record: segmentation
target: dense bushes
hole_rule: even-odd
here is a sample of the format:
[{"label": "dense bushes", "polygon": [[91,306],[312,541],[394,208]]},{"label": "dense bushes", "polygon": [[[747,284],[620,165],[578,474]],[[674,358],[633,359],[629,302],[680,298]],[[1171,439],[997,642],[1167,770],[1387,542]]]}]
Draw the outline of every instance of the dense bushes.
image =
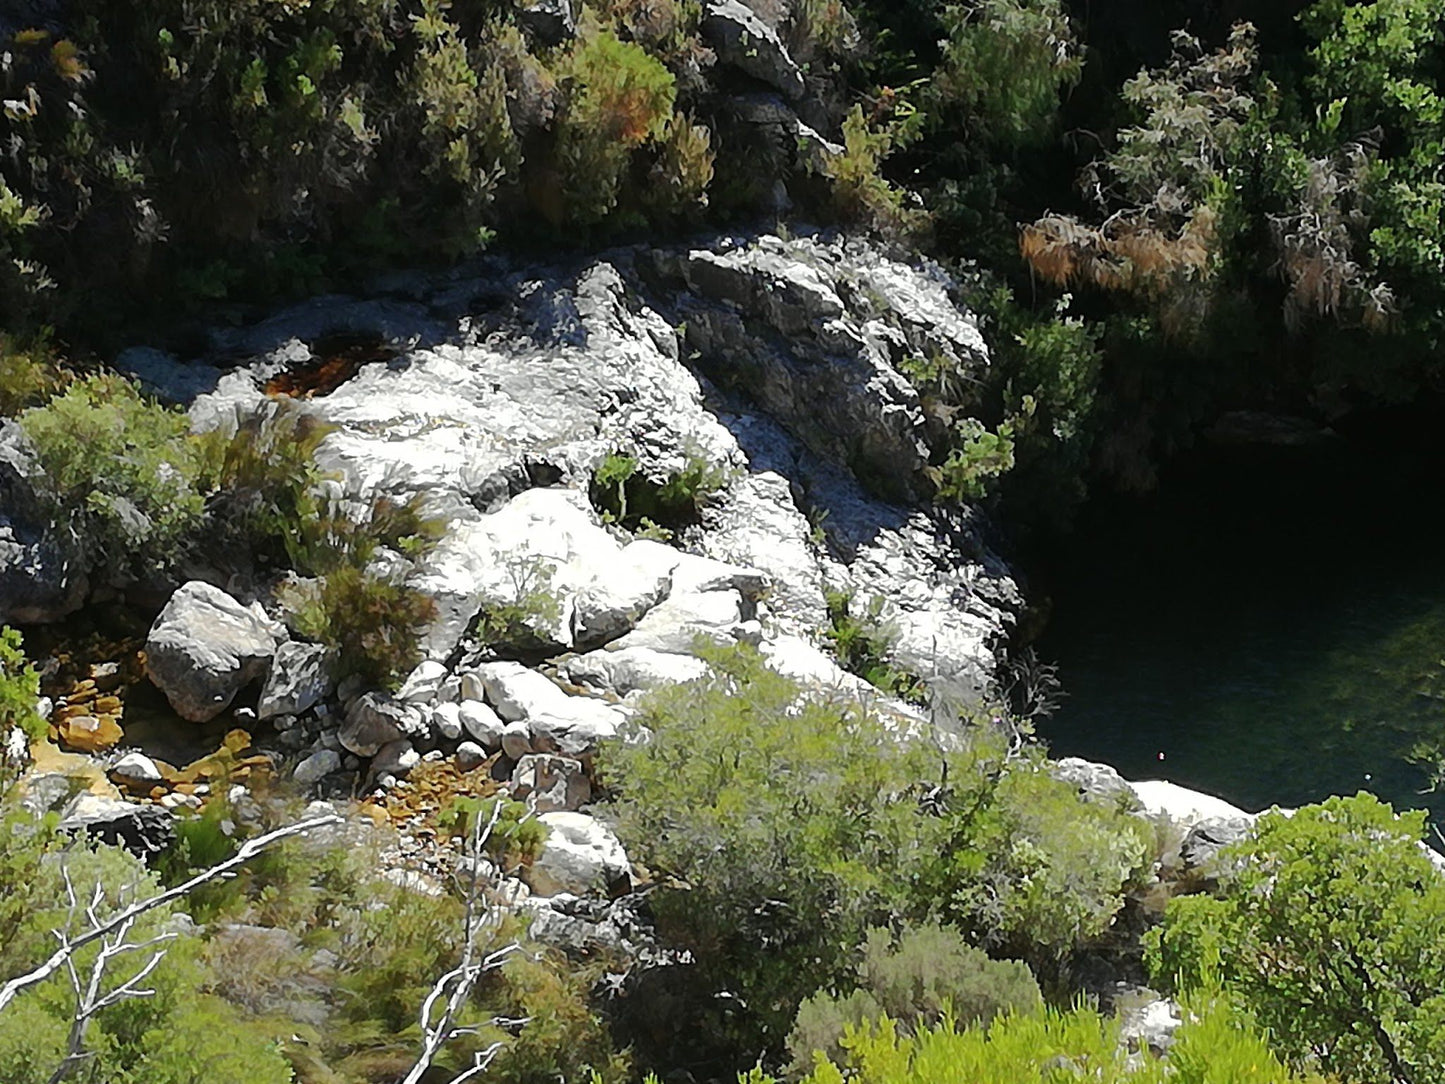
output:
[{"label": "dense bushes", "polygon": [[1263,817],[1250,839],[1236,848],[1218,898],[1186,897],[1171,901],[1162,930],[1152,936],[1152,964],[1158,976],[1187,990],[1216,980],[1243,1001],[1272,1036],[1276,1049],[1299,1063],[1317,1062],[1340,1080],[1361,1083],[1388,1080],[1415,1084],[1439,1079],[1445,1070],[1445,955],[1438,933],[1445,925],[1445,882],[1420,846],[1425,814],[1394,815],[1389,806],[1364,793],[1301,809],[1290,818],[1276,812]]},{"label": "dense bushes", "polygon": [[1031,757],[1009,758],[986,728],[973,731],[969,750],[948,754],[925,742],[902,740],[884,721],[859,704],[804,695],[798,684],[767,669],[755,650],[741,648],[709,654],[714,676],[652,694],[640,721],[654,734],[649,744],[614,748],[603,761],[622,835],[637,859],[666,877],[652,898],[661,928],[696,960],[688,980],[698,1013],[723,992],[748,1009],[718,1024],[718,1037],[732,1036],[732,1056],[782,1041],[800,1001],[819,987],[850,988],[855,951],[872,925],[908,920],[951,922],[977,944],[1029,958],[1045,967],[1106,929],[1121,903],[1121,889],[1142,864],[1146,842],[1142,822],[1115,810],[1080,804],[1071,788],[1054,782]]}]

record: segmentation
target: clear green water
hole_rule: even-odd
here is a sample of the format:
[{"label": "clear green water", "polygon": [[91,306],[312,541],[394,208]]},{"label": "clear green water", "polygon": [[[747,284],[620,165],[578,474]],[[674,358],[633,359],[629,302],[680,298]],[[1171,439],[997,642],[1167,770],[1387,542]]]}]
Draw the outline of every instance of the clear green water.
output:
[{"label": "clear green water", "polygon": [[1108,760],[1129,778],[1163,777],[1216,794],[1249,809],[1307,803],[1331,794],[1370,790],[1400,807],[1429,808],[1436,823],[1445,823],[1445,795],[1426,793],[1427,773],[1407,758],[1417,742],[1445,735],[1445,553],[1441,502],[1445,463],[1427,432],[1407,448],[1365,432],[1309,450],[1255,449],[1197,454],[1174,467],[1158,495],[1146,500],[1105,499],[1092,505],[1071,537],[1056,541],[1040,565],[1039,588],[1052,597],[1053,611],[1039,653],[1058,662],[1067,697],[1061,710],[1038,728],[1055,753]]}]

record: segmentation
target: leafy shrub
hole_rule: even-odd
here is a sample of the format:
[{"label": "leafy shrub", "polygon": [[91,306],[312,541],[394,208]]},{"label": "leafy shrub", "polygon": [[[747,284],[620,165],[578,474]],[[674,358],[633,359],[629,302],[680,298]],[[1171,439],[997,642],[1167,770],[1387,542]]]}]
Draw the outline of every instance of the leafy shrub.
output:
[{"label": "leafy shrub", "polygon": [[881,172],[882,164],[900,143],[906,143],[914,133],[873,127],[860,105],[855,105],[842,123],[843,153],[823,159],[821,170],[831,183],[832,198],[838,215],[845,221],[861,223],[886,235],[906,236],[922,228],[924,218],[917,210],[906,205],[905,193],[890,183]]},{"label": "leafy shrub", "polygon": [[[252,1022],[220,999],[204,992],[206,981],[199,938],[171,922],[172,907],[162,907],[139,918],[131,936],[135,943],[170,932],[163,959],[143,984],[154,993],[107,1008],[91,1018],[84,1046],[93,1055],[85,1064],[86,1071],[106,1080],[143,1079],[169,1084],[291,1084],[291,1071],[277,1049],[278,1032],[263,1022]],[[54,951],[53,931],[76,921],[69,913],[61,866],[68,872],[78,898],[88,901],[97,885],[102,890],[101,911],[106,912],[157,887],[141,863],[118,848],[68,846],[23,814],[6,808],[1,849],[0,926],[9,926],[0,948],[0,975],[11,976],[29,969]],[[0,1016],[0,1076],[15,1084],[45,1084],[65,1056],[75,1001],[68,979],[61,974],[22,993]],[[148,952],[120,956],[107,971],[106,990],[138,972]],[[80,975],[86,977],[100,947],[92,946],[76,956]]]},{"label": "leafy shrub", "polygon": [[650,478],[640,471],[640,463],[635,457],[622,452],[609,453],[594,473],[589,492],[591,501],[606,522],[615,523],[629,530],[669,540],[675,531],[697,522],[702,507],[729,482],[727,469],[711,464],[703,454],[695,451],[687,455],[683,467],[659,480]]},{"label": "leafy shrub", "polygon": [[185,413],[148,401],[132,382],[113,374],[96,374],[79,379],[45,405],[25,411],[19,420],[46,475],[47,495],[60,522],[69,524],[87,555],[119,571],[167,565],[201,523],[204,503],[197,486],[198,460]]},{"label": "leafy shrub", "polygon": [[822,990],[803,1001],[788,1040],[791,1076],[802,1077],[813,1067],[816,1051],[841,1064],[844,1054],[842,1043],[846,1032],[888,1016],[908,1035],[938,1025],[945,1016],[961,1024],[987,1023],[999,1014],[1038,1012],[1044,1004],[1037,984],[1027,967],[1015,961],[992,961],[984,952],[967,944],[956,931],[933,924],[906,928],[897,936],[884,929],[869,929],[856,968],[857,988],[841,996]]},{"label": "leafy shrub", "polygon": [[315,463],[315,451],[332,429],[289,400],[278,398],[233,428],[217,428],[199,436],[202,487],[210,493],[209,523],[218,536],[220,551],[235,547],[278,563],[298,548],[297,536],[312,530],[321,513],[317,493],[324,476]]},{"label": "leafy shrub", "polygon": [[1150,935],[1149,956],[1154,974],[1187,990],[1216,980],[1245,1004],[1272,1035],[1277,1050],[1304,1065],[1317,1058],[1323,1069],[1345,1081],[1431,1081],[1445,1073],[1445,952],[1438,935],[1445,920],[1445,882],[1420,847],[1426,816],[1420,812],[1395,815],[1389,805],[1365,793],[1303,808],[1289,818],[1274,812],[1261,818],[1249,839],[1236,846],[1221,881],[1220,898],[1184,897],[1170,901],[1162,929]]},{"label": "leafy shrub", "polygon": [[293,585],[284,597],[293,627],[301,636],[337,649],[336,678],[359,675],[369,686],[394,689],[421,660],[420,633],[436,616],[435,602],[424,593],[401,582],[393,574],[367,567],[348,565],[330,571],[318,581]]},{"label": "leafy shrub", "polygon": [[638,45],[620,40],[613,31],[598,26],[586,12],[564,70],[569,99],[557,129],[556,155],[561,177],[564,219],[583,226],[597,224],[616,206],[620,187],[634,151],[645,143],[663,140],[674,112],[675,82],[670,71]]},{"label": "leafy shrub", "polygon": [[970,1084],[1047,1084],[1084,1077],[1098,1084],[1208,1084],[1220,1080],[1238,1084],[1325,1084],[1317,1075],[1293,1073],[1270,1053],[1265,1037],[1220,999],[1192,1004],[1187,1020],[1178,1030],[1168,1059],[1134,1056],[1120,1039],[1118,1025],[1086,1007],[1000,1016],[990,1024],[959,1028],[952,1019],[914,1036],[900,1030],[892,1020],[856,1028],[844,1041],[848,1054],[837,1062],[821,1059],[804,1084],[839,1084],[846,1079],[863,1084],[932,1084],[939,1081],[966,1081]]},{"label": "leafy shrub", "polygon": [[1058,112],[1061,92],[1077,83],[1083,70],[1082,53],[1060,0],[973,0],[943,7],[942,22],[946,34],[939,63],[928,86],[924,107],[939,115],[933,122],[960,117],[970,133],[1008,147],[1037,142],[1051,133]]},{"label": "leafy shrub", "polygon": [[948,921],[977,941],[1049,964],[1106,928],[1121,905],[1121,888],[1143,864],[1148,829],[1121,811],[1084,805],[1029,757],[1007,758],[991,730],[973,730],[969,750],[951,754],[900,735],[858,703],[805,695],[797,683],[769,670],[755,650],[742,647],[707,652],[711,676],[651,694],[638,721],[653,733],[648,744],[607,749],[600,763],[629,853],[665,877],[652,899],[662,930],[695,958],[688,982],[693,1012],[716,1018],[720,991],[750,1008],[715,1025],[734,1057],[782,1041],[800,1001],[819,987],[845,987],[853,968],[852,949],[878,921]]},{"label": "leafy shrub", "polygon": [[32,741],[43,739],[46,733],[46,723],[35,710],[39,694],[39,677],[34,668],[29,665],[23,653],[21,633],[7,626],[0,626],[0,742],[7,738],[12,728],[17,727]]},{"label": "leafy shrub", "polygon": [[51,350],[44,339],[23,345],[13,336],[0,332],[0,418],[14,416],[24,409],[47,399],[57,390],[61,381],[61,374]]}]

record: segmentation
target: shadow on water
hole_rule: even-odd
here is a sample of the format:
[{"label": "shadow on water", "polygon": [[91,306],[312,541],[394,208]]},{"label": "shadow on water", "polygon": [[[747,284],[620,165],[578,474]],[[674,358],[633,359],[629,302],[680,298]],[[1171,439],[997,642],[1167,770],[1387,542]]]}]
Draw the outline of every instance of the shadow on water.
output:
[{"label": "shadow on water", "polygon": [[1255,446],[1202,449],[1180,458],[1166,473],[1156,494],[1146,498],[1105,497],[1090,504],[1072,535],[1052,541],[1036,563],[1036,588],[1052,596],[1053,618],[1038,648],[1058,663],[1067,698],[1057,715],[1038,727],[1056,755],[1080,755],[1110,762],[1129,778],[1163,777],[1219,795],[1247,808],[1303,804],[1333,794],[1368,789],[1399,807],[1429,807],[1436,823],[1445,822],[1445,794],[1424,793],[1428,773],[1407,758],[1419,741],[1445,735],[1445,559],[1440,478],[1445,477],[1445,442],[1435,439],[1441,416],[1396,413],[1340,425],[1338,437],[1304,447]]}]

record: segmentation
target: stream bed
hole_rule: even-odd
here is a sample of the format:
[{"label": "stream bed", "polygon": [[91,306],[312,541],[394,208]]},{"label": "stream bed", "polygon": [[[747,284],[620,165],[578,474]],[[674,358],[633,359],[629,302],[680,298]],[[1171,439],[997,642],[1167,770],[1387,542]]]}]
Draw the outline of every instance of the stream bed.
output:
[{"label": "stream bed", "polygon": [[1338,435],[1297,447],[1261,445],[1198,449],[1175,460],[1151,497],[1103,497],[1091,501],[1071,534],[1052,540],[1034,562],[1033,592],[1051,597],[1052,611],[1038,654],[1056,663],[1066,696],[1055,716],[1039,721],[1038,732],[1057,756],[1078,755],[1111,763],[1128,778],[1163,778],[1221,796],[1247,809],[1298,805],[1365,788],[1402,808],[1428,808],[1436,824],[1445,824],[1445,794],[1428,792],[1429,774],[1409,757],[1420,742],[1445,738],[1445,486],[1445,459],[1437,421],[1394,413],[1337,427]]}]

